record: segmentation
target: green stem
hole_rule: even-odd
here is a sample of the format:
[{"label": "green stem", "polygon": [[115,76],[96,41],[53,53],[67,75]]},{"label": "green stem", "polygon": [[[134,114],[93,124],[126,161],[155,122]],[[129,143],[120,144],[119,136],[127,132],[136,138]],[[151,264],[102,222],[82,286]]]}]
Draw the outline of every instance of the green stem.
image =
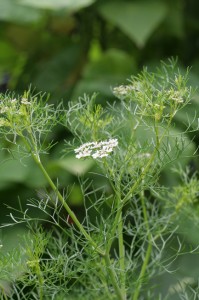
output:
[{"label": "green stem", "polygon": [[144,191],[141,191],[141,203],[143,212],[144,220],[146,227],[148,239],[148,244],[144,260],[142,266],[137,282],[134,295],[132,296],[132,300],[137,300],[139,296],[142,285],[143,279],[145,275],[148,264],[150,259],[152,248],[152,239],[148,222],[148,218],[147,213],[145,202],[144,193]]},{"label": "green stem", "polygon": [[[120,277],[120,282],[121,288],[119,288],[120,292],[122,296],[122,299],[126,299],[126,290],[125,285],[126,281],[125,270],[125,253],[123,235],[123,226],[122,211],[121,194],[120,190],[117,189],[120,187],[120,183],[121,177],[119,180],[117,177],[115,185],[110,179],[110,183],[116,195],[116,207],[117,211],[115,220],[114,225],[109,235],[108,244],[107,242],[106,251],[108,258],[109,256],[110,250],[116,230],[118,231],[118,235],[119,255]],[[106,162],[106,160],[103,161],[105,170],[111,174],[111,178],[113,175]],[[112,275],[111,277],[113,283],[116,279],[116,275],[113,269]],[[117,292],[116,286],[114,283],[114,287]],[[107,265],[107,260],[106,263]]]},{"label": "green stem", "polygon": [[108,242],[106,247],[106,251],[109,252],[110,252],[110,249],[114,240],[115,235],[116,233],[120,218],[122,211],[123,205],[120,204],[120,206],[117,210],[117,211],[113,225],[111,229],[111,231],[109,235]]},{"label": "green stem", "polygon": [[107,269],[109,270],[109,274],[115,291],[117,296],[117,299],[120,300],[125,300],[125,299],[121,290],[116,279],[116,275],[113,267],[111,264],[110,258],[108,253],[106,253],[104,257],[104,258],[106,265]]},{"label": "green stem", "polygon": [[150,230],[148,222],[148,218],[147,211],[145,203],[144,190],[142,190],[140,194],[141,202],[141,204],[143,212],[144,221],[146,226],[147,232],[147,234],[149,234],[149,230]]},{"label": "green stem", "polygon": [[142,281],[144,277],[148,264],[150,257],[152,248],[152,244],[150,240],[147,247],[147,249],[144,261],[138,278],[136,289],[134,295],[133,294],[132,300],[137,300],[139,296],[142,284]]},{"label": "green stem", "polygon": [[60,202],[66,210],[70,216],[73,221],[80,231],[85,237],[92,245],[98,253],[102,256],[106,255],[105,254],[96,244],[91,237],[86,231],[82,225],[79,221],[74,213],[70,208],[59,191],[56,186],[53,182],[43,165],[39,157],[38,153],[33,153],[31,149],[31,147],[27,141],[23,136],[22,138],[27,149],[31,154],[31,155],[35,162],[38,166],[42,172],[47,181],[52,189],[56,194]]},{"label": "green stem", "polygon": [[1,299],[4,300],[2,299],[8,300],[8,299],[3,286],[1,284],[0,286],[0,290],[1,288],[3,298]]},{"label": "green stem", "polygon": [[36,266],[37,273],[39,284],[39,300],[43,300],[43,289],[44,279],[39,265],[39,261]]},{"label": "green stem", "polygon": [[[29,143],[23,136],[22,137],[27,149],[31,154],[35,162],[38,166],[47,180],[50,186],[55,193],[56,193],[59,200],[70,216],[80,231],[85,237],[92,245],[98,253],[99,254],[104,258],[106,265],[110,273],[111,280],[115,291],[118,298],[118,300],[125,300],[125,299],[119,286],[116,279],[117,277],[113,268],[110,261],[109,254],[103,252],[96,244],[80,223],[73,212],[67,204],[64,199],[60,192],[58,190],[56,186],[51,179],[49,175],[44,167],[36,150],[34,146],[34,149],[35,153],[33,152]],[[33,142],[33,139],[30,140]]]},{"label": "green stem", "polygon": [[[156,123],[154,124],[156,136],[156,146],[147,164],[139,177],[132,187],[130,189],[122,201],[118,202],[117,212],[115,218],[111,231],[109,236],[110,236],[106,249],[107,252],[109,253],[114,239],[113,238],[116,232],[117,227],[121,234],[121,229],[119,229],[119,225],[121,218],[122,214],[122,210],[124,206],[140,184],[141,184],[145,177],[152,164],[159,149],[161,142],[163,139],[171,122],[171,118],[168,124],[168,126],[165,130],[160,139],[159,136],[159,132]],[[139,277],[139,279],[143,277],[146,271],[147,266],[150,258],[152,248],[151,237],[149,230],[147,215],[146,209],[144,201],[142,201],[142,205],[145,222],[147,227],[149,244],[148,245],[145,258],[143,263]],[[121,259],[122,255],[124,258],[124,252],[123,254],[124,249],[122,249],[123,240],[123,236],[119,235],[120,240],[119,243],[120,259]],[[135,294],[133,300],[137,299],[139,295],[141,287],[141,282],[142,281],[138,280],[138,285],[137,285]],[[124,261],[121,260],[120,263],[120,267],[124,270]],[[123,282],[124,278],[123,276],[122,281]],[[122,224],[121,227],[123,226]]]},{"label": "green stem", "polygon": [[118,234],[119,252],[119,260],[121,276],[121,289],[123,296],[124,299],[126,299],[126,290],[125,286],[126,282],[125,269],[125,252],[123,236],[123,226],[122,211],[121,211],[119,219],[118,228]]},{"label": "green stem", "polygon": [[[116,210],[116,214],[114,222],[108,237],[108,240],[106,248],[106,252],[109,253],[114,239],[115,234],[118,228],[119,239],[121,239],[119,248],[121,247],[122,250],[123,240],[123,232],[122,225],[123,227],[122,220],[122,212],[123,204],[121,200],[120,183],[121,179],[116,178],[116,183],[114,183],[114,185],[112,180],[110,180],[110,184],[113,189],[114,193],[115,191],[116,201],[116,207],[113,208]],[[109,170],[108,164],[107,164],[105,159],[104,158],[103,162],[105,170],[112,176],[109,177],[113,177],[112,170]],[[120,230],[118,226],[119,223],[121,226]],[[121,177],[121,173],[120,176]],[[119,233],[120,231],[120,235]]]},{"label": "green stem", "polygon": [[92,245],[99,254],[103,256],[104,254],[104,252],[100,249],[98,247],[91,237],[86,231],[82,225],[79,221],[74,213],[70,208],[59,191],[58,190],[56,186],[51,179],[41,162],[34,156],[36,162],[47,180],[52,189],[57,195],[59,200],[70,216],[75,224],[78,228],[80,231],[85,237]]}]

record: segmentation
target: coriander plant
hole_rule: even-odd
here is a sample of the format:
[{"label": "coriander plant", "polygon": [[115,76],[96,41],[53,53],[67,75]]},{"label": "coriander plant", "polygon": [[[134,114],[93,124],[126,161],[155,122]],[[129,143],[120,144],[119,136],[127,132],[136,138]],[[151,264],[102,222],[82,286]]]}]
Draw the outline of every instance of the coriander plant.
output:
[{"label": "coriander plant", "polygon": [[[186,134],[177,130],[174,122],[176,114],[191,102],[192,88],[187,86],[188,72],[183,76],[172,61],[165,63],[154,73],[145,69],[136,77],[132,77],[127,84],[112,89],[117,101],[110,103],[104,108],[97,102],[96,94],[91,97],[85,96],[76,102],[69,102],[67,109],[61,104],[56,107],[48,103],[43,94],[33,95],[29,92],[17,97],[9,93],[1,95],[0,110],[0,133],[7,145],[14,145],[15,155],[23,163],[26,157],[31,157],[42,173],[48,183],[48,188],[36,198],[27,200],[27,208],[11,211],[11,222],[1,227],[25,223],[29,231],[20,248],[1,255],[0,270],[1,277],[0,286],[1,299],[123,299],[169,299],[172,293],[166,295],[157,291],[153,281],[157,275],[172,270],[172,266],[179,255],[183,253],[181,240],[178,231],[178,218],[197,202],[198,190],[198,181],[196,173],[192,174],[178,165],[179,158],[188,155],[191,143]],[[81,189],[85,213],[83,218],[77,216],[68,203],[70,189],[59,184],[59,179],[53,180],[45,165],[45,158],[56,144],[49,139],[56,125],[64,127],[73,134],[73,140],[66,140],[61,156],[66,156],[72,153],[76,160],[95,160],[95,167],[92,174],[86,174],[78,178]],[[160,179],[165,170],[172,167],[178,171],[181,182],[172,188],[167,188]],[[189,291],[181,291],[174,296],[180,299],[190,299],[197,292]],[[179,242],[177,248],[168,256],[166,252],[174,240]],[[30,214],[33,208],[39,211],[37,219]],[[49,224],[47,231],[43,225],[44,220]],[[103,178],[104,185],[99,184],[99,178]]]}]

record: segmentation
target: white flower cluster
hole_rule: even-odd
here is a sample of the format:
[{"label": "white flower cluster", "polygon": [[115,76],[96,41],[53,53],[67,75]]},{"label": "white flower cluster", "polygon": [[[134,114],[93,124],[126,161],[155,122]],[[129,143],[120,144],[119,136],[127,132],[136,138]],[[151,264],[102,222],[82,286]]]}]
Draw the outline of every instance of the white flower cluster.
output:
[{"label": "white flower cluster", "polygon": [[132,86],[128,85],[125,86],[123,85],[116,87],[113,88],[113,94],[115,94],[117,96],[125,96],[132,90],[133,90]]},{"label": "white flower cluster", "polygon": [[29,102],[27,98],[22,98],[21,103],[25,105],[30,105],[32,103],[30,102]]},{"label": "white flower cluster", "polygon": [[112,149],[118,145],[118,140],[116,139],[110,139],[106,141],[96,142],[89,142],[82,145],[78,148],[74,150],[76,154],[76,158],[78,158],[78,159],[91,156],[92,157],[95,159],[98,158],[106,157],[114,150]]},{"label": "white flower cluster", "polygon": [[9,107],[6,106],[4,107],[0,110],[1,115],[2,114],[3,114],[7,112],[8,110],[9,112]]},{"label": "white flower cluster", "polygon": [[138,82],[134,82],[130,85],[123,85],[116,87],[113,88],[113,93],[116,97],[121,98],[122,96],[122,98],[126,96],[132,92],[133,91],[137,92],[142,90],[142,87],[140,83]]},{"label": "white flower cluster", "polygon": [[183,97],[180,91],[175,90],[173,89],[169,89],[167,93],[169,97],[169,100],[172,100],[178,103],[182,103],[184,102]]}]

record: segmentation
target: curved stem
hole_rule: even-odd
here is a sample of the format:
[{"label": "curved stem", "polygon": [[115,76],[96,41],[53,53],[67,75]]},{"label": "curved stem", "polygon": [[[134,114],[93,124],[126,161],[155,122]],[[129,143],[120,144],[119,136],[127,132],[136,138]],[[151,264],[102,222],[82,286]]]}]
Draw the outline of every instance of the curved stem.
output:
[{"label": "curved stem", "polygon": [[35,162],[38,166],[47,180],[49,184],[52,189],[56,194],[59,200],[70,216],[80,231],[85,237],[92,245],[98,253],[100,255],[104,258],[107,267],[110,273],[111,281],[115,291],[118,298],[118,300],[125,300],[125,299],[116,279],[117,277],[115,272],[111,264],[109,253],[105,253],[103,250],[98,247],[91,237],[86,231],[81,224],[73,212],[67,204],[64,199],[60,192],[58,190],[56,186],[53,182],[43,165],[41,161],[37,152],[35,153],[33,152],[29,143],[22,135],[22,138],[27,149],[29,151]]},{"label": "curved stem", "polygon": [[42,172],[47,181],[52,189],[56,194],[60,202],[66,210],[70,216],[73,221],[80,231],[85,237],[92,245],[98,253],[102,256],[106,255],[105,254],[96,244],[91,237],[87,232],[79,221],[74,213],[70,208],[66,202],[65,202],[64,198],[59,191],[47,172],[42,163],[38,155],[38,153],[33,153],[31,147],[26,139],[22,136],[23,141],[27,149],[30,153],[35,162],[38,166]]}]

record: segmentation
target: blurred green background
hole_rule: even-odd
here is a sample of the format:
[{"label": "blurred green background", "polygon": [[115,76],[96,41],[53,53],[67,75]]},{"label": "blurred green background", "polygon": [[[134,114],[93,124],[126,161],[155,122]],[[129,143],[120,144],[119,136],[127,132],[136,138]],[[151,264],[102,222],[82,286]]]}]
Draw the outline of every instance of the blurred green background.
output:
[{"label": "blurred green background", "polygon": [[[50,93],[50,101],[56,103],[62,100],[67,105],[68,100],[76,100],[85,93],[91,94],[95,92],[99,93],[98,100],[106,106],[106,101],[115,101],[111,91],[111,87],[127,83],[126,79],[131,75],[135,75],[145,66],[152,70],[159,65],[160,60],[165,60],[170,57],[178,57],[178,63],[183,73],[187,66],[191,66],[190,77],[190,84],[194,87],[198,85],[199,79],[199,2],[195,0],[159,0],[153,1],[143,0],[109,0],[0,0],[0,89],[2,93],[8,89],[20,94],[31,86],[35,93],[40,91]],[[1,223],[9,222],[7,205],[18,207],[18,196],[24,206],[27,198],[33,197],[46,187],[46,183],[34,164],[30,159],[19,162],[4,149],[7,145],[6,141],[1,140],[0,163],[0,201],[1,205],[0,216]],[[63,187],[74,185],[69,198],[74,210],[79,212],[82,201],[81,194],[76,175],[81,175],[96,167],[89,162],[82,162],[75,160],[73,154],[60,159],[60,150],[63,145],[63,140],[72,137],[66,130],[57,127],[51,138],[59,142],[45,162],[49,172],[55,180],[58,175],[60,183]],[[187,117],[193,120],[190,129],[195,129],[198,124],[197,116],[199,105],[197,91],[192,105],[176,117],[176,130],[184,130]],[[20,241],[20,237],[25,230],[25,226],[1,230],[2,252],[11,249]],[[186,231],[184,238],[186,242],[197,246],[199,239],[198,228],[195,222],[187,221],[182,226]],[[192,268],[181,268],[179,277],[195,277],[198,271],[198,266],[191,261],[197,259],[186,255],[181,265],[192,265]],[[199,142],[198,132],[187,134],[193,149],[197,149]],[[165,171],[163,178],[164,185],[168,186],[174,184],[175,178]],[[185,165],[191,162],[195,171],[198,167],[198,160],[185,158],[181,163]],[[165,290],[170,279],[166,278]],[[11,149],[13,154],[15,149]]]}]

